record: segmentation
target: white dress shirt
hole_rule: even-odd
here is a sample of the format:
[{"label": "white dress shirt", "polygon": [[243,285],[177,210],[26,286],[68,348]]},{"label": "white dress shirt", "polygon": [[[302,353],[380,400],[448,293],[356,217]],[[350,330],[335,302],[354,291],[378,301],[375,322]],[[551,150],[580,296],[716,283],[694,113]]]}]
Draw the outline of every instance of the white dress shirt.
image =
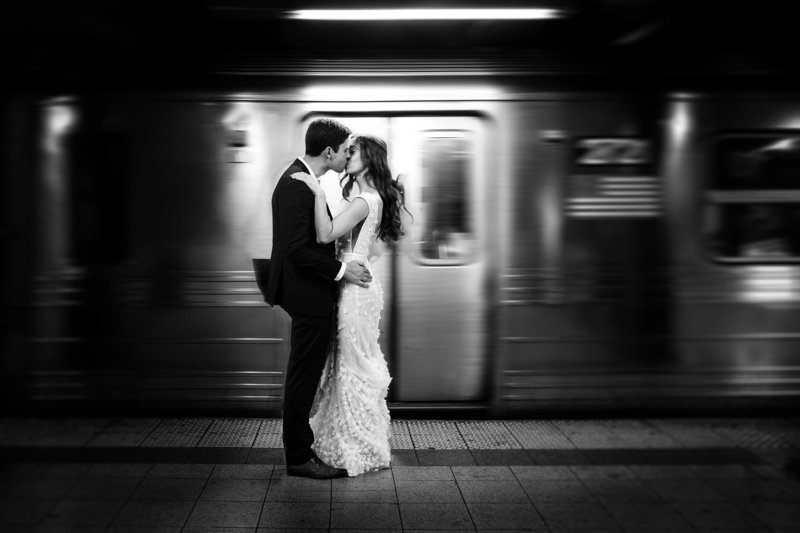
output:
[{"label": "white dress shirt", "polygon": [[[298,158],[305,167],[307,171],[307,173],[319,181],[319,179],[311,169],[305,160],[301,157]],[[346,263],[341,263],[340,269],[335,279],[337,282],[342,279],[345,273],[346,269]]]}]

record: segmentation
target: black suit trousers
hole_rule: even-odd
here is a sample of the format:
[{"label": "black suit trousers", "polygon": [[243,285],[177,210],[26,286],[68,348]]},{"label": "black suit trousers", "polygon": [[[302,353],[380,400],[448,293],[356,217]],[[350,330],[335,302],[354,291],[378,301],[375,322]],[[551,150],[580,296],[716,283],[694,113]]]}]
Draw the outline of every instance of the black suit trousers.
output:
[{"label": "black suit trousers", "polygon": [[313,456],[311,448],[314,438],[309,422],[310,412],[325,362],[333,325],[332,312],[322,316],[311,316],[294,313],[290,315],[292,320],[290,354],[285,379],[283,413],[283,435],[286,463],[290,465],[303,464]]}]

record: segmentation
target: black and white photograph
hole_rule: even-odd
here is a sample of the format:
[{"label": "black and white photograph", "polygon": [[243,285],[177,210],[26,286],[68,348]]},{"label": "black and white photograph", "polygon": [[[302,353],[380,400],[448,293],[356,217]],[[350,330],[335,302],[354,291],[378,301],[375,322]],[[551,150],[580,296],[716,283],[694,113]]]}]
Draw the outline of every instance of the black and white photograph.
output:
[{"label": "black and white photograph", "polygon": [[800,533],[800,70],[797,11],[790,0],[344,0],[0,0],[0,521],[0,533],[463,533]]}]

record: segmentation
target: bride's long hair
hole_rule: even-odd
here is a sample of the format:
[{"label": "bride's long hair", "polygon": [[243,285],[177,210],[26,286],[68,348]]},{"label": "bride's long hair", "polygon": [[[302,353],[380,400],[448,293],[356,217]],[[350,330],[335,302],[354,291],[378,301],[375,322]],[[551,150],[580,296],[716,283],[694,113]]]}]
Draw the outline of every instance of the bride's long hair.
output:
[{"label": "bride's long hair", "polygon": [[[377,137],[365,135],[360,135],[355,137],[353,142],[359,146],[362,158],[367,169],[365,176],[368,182],[372,184],[378,192],[383,202],[382,216],[377,237],[384,242],[397,241],[404,235],[404,231],[402,219],[402,210],[408,211],[405,207],[403,187],[392,176],[388,163],[388,152],[386,143]],[[349,199],[349,195],[356,180],[354,176],[348,174],[341,180],[344,182],[342,194],[345,199]]]}]

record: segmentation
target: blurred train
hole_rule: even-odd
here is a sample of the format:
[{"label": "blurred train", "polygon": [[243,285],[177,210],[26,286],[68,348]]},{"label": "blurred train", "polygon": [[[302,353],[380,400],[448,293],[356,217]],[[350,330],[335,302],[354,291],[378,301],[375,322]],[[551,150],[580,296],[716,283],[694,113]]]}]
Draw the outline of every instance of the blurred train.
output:
[{"label": "blurred train", "polygon": [[[796,407],[800,394],[800,93],[727,89],[629,88],[622,84],[583,85],[579,78],[543,83],[539,77],[505,76],[503,66],[429,64],[400,73],[359,67],[324,76],[310,68],[289,75],[252,76],[231,89],[224,86],[157,90],[114,90],[44,95],[22,111],[8,102],[3,109],[4,130],[28,132],[17,142],[35,154],[32,165],[10,163],[16,210],[25,209],[31,225],[16,232],[5,248],[24,253],[7,271],[23,272],[9,287],[23,305],[4,347],[5,398],[8,411],[279,415],[290,322],[283,310],[265,305],[254,281],[250,259],[268,256],[271,246],[270,194],[280,173],[302,150],[308,122],[323,115],[387,140],[392,171],[402,183],[413,219],[402,242],[383,250],[375,272],[387,288],[381,339],[393,378],[389,399],[392,412],[475,413],[489,417],[665,409],[693,413],[713,409]],[[339,175],[322,178],[335,198]]]}]

